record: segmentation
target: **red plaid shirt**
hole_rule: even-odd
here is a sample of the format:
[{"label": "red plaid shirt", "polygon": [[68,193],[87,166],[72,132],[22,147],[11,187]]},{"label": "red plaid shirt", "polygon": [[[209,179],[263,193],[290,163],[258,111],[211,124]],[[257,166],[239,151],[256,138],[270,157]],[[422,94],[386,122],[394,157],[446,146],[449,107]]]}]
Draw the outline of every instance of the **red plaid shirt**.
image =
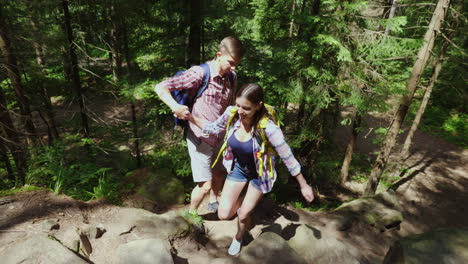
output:
[{"label": "red plaid shirt", "polygon": [[[222,76],[220,76],[218,71],[214,69],[214,61],[209,61],[208,63],[210,70],[210,80],[207,88],[199,98],[195,100],[192,110],[192,114],[207,121],[212,122],[218,119],[224,112],[228,106],[232,104],[234,95],[234,88],[237,82],[237,77],[234,72],[234,87],[231,87],[231,84],[227,72]],[[165,80],[161,83],[171,91],[175,90],[190,89],[189,96],[194,97],[202,83],[204,74],[204,69],[200,66],[193,66],[182,74],[178,76],[171,77]],[[208,135],[195,125],[191,123],[189,123],[190,128],[198,138],[206,142],[212,146],[216,146],[223,137],[215,135]]]}]

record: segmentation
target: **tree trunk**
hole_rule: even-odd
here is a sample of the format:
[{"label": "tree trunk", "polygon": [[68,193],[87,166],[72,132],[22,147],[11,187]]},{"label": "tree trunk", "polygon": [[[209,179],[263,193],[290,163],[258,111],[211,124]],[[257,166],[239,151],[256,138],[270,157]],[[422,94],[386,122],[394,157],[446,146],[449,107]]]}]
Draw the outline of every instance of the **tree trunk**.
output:
[{"label": "tree trunk", "polygon": [[[391,4],[392,4],[388,18],[387,18],[388,20],[393,18],[395,15],[396,8],[397,6],[397,1],[399,0],[393,0]],[[389,27],[387,24],[384,35],[388,35],[389,31]]]},{"label": "tree trunk", "polygon": [[79,101],[80,113],[82,123],[82,127],[84,132],[85,137],[89,137],[89,131],[88,118],[85,111],[85,105],[84,98],[82,94],[81,82],[79,75],[79,67],[77,57],[75,50],[74,39],[72,30],[71,25],[71,20],[68,5],[68,0],[62,0],[63,15],[64,15],[63,19],[64,29],[65,29],[68,42],[68,54],[70,62],[71,70],[71,83]]},{"label": "tree trunk", "polygon": [[120,33],[121,32],[120,28],[120,24],[118,20],[118,16],[116,10],[116,5],[114,0],[110,7],[110,18],[112,26],[111,32],[112,50],[111,56],[112,58],[112,62],[113,80],[115,83],[119,83],[121,79],[121,73],[122,63],[121,56]]},{"label": "tree trunk", "polygon": [[13,87],[18,103],[20,110],[21,115],[24,120],[24,128],[27,134],[28,143],[30,144],[34,141],[33,138],[35,134],[35,128],[31,116],[30,103],[28,98],[25,93],[23,86],[21,82],[21,78],[18,66],[16,57],[13,52],[10,41],[7,31],[7,26],[3,17],[1,7],[0,8],[0,51],[4,58],[6,71],[9,78]]},{"label": "tree trunk", "polygon": [[297,5],[296,0],[293,0],[292,6],[291,17],[292,17],[290,22],[289,33],[289,38],[291,39],[293,38],[294,28],[295,26],[294,17]]},{"label": "tree trunk", "polygon": [[[5,99],[5,95],[0,88],[0,128],[4,131],[0,131],[0,135],[4,134],[4,139],[1,139],[2,147],[11,152],[16,166],[17,170],[18,180],[22,186],[25,182],[25,177],[27,162],[27,152],[21,139],[23,137],[19,133],[14,126],[8,110],[6,107],[7,103]],[[4,152],[7,153],[7,151]]]},{"label": "tree trunk", "polygon": [[[132,99],[131,103],[132,123],[133,130],[134,146],[134,151],[136,156],[136,160],[137,168],[141,168],[141,153],[139,147],[138,125],[137,121],[136,108],[134,103]],[[128,46],[128,39],[127,32],[128,32],[126,24],[124,20],[123,28],[122,28],[124,39],[124,46],[125,58],[128,70],[128,74],[130,78],[132,74],[133,73],[131,65],[130,56]]]},{"label": "tree trunk", "polygon": [[[9,152],[7,148],[6,149],[7,142],[2,138],[0,138],[0,158],[3,162],[5,164],[5,168],[7,172],[7,176],[10,181],[14,183],[15,181],[15,175],[12,167],[10,161],[8,153]],[[1,131],[0,132],[0,137],[5,137]]]},{"label": "tree trunk", "polygon": [[190,28],[188,44],[187,51],[187,67],[190,67],[192,65],[196,65],[200,64],[200,58],[201,36],[201,27],[202,23],[201,10],[202,5],[201,0],[191,0],[190,3]]},{"label": "tree trunk", "polygon": [[439,32],[441,24],[443,20],[450,1],[451,0],[439,0],[434,12],[428,29],[424,37],[424,43],[418,53],[417,59],[414,65],[406,86],[407,94],[402,97],[400,104],[391,124],[379,154],[374,165],[365,190],[363,196],[371,196],[375,194],[380,178],[389,158],[390,153],[396,142],[397,136],[406,115],[421,75],[425,68],[433,47],[436,36],[436,32]]},{"label": "tree trunk", "polygon": [[360,127],[361,121],[362,118],[360,114],[356,113],[354,118],[353,120],[352,129],[352,133],[346,149],[345,155],[340,173],[340,184],[343,185],[345,184],[348,178],[349,173],[349,169],[352,159],[352,157],[354,149],[358,134],[358,128]]},{"label": "tree trunk", "polygon": [[[49,137],[49,144],[55,139],[59,138],[59,133],[55,121],[55,117],[54,113],[52,109],[52,105],[49,94],[48,95],[48,90],[44,84],[41,85],[42,97],[45,111],[45,119],[49,132],[50,130]],[[34,49],[36,54],[36,61],[40,68],[43,76],[47,76],[47,72],[45,70],[45,57],[43,47],[41,43],[37,39],[37,37],[40,33],[34,14],[31,14],[30,24],[32,28],[33,32],[35,36],[32,37]]]}]

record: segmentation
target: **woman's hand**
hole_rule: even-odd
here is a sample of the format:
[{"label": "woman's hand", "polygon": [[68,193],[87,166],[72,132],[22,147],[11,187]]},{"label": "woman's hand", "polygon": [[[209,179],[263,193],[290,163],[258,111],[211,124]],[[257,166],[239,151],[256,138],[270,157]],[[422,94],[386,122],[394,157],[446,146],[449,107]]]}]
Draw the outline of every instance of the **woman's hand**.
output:
[{"label": "woman's hand", "polygon": [[313,191],[311,186],[308,184],[307,183],[302,174],[303,173],[300,173],[295,177],[298,182],[300,186],[301,192],[306,201],[311,202],[313,201],[314,197]]},{"label": "woman's hand", "polygon": [[314,200],[314,196],[313,191],[310,185],[306,184],[307,185],[301,186],[301,192],[306,201],[311,202]]}]

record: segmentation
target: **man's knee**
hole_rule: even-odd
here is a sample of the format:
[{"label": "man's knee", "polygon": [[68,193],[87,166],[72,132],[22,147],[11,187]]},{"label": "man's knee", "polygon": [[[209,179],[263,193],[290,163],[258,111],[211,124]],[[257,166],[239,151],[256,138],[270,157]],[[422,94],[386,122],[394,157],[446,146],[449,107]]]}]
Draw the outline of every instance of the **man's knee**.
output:
[{"label": "man's knee", "polygon": [[211,181],[207,181],[205,182],[201,182],[197,183],[197,187],[199,188],[202,193],[207,194],[211,189]]}]

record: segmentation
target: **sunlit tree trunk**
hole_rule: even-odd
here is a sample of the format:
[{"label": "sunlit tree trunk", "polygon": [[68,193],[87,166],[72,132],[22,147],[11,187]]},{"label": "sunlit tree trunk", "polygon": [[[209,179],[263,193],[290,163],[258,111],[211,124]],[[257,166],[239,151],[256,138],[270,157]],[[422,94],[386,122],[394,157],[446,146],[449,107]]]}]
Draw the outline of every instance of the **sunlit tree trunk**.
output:
[{"label": "sunlit tree trunk", "polygon": [[358,130],[360,126],[361,122],[361,118],[362,119],[360,114],[356,113],[354,118],[353,121],[352,127],[352,131],[349,142],[348,142],[345,154],[340,173],[340,181],[341,185],[345,184],[348,178],[349,172],[349,168],[351,163],[355,145],[359,131]]},{"label": "sunlit tree trunk", "polygon": [[363,195],[366,196],[371,196],[375,194],[382,173],[388,161],[389,155],[395,144],[400,129],[408,110],[421,75],[426,67],[428,59],[432,51],[437,32],[439,32],[441,24],[444,19],[450,0],[439,0],[434,12],[428,29],[424,37],[424,44],[420,49],[415,63],[406,86],[406,95],[403,96],[401,100],[397,111],[392,121],[379,154],[373,167]]},{"label": "sunlit tree trunk", "polygon": [[111,30],[112,52],[111,54],[112,60],[113,81],[116,83],[119,83],[121,79],[121,72],[122,66],[121,51],[120,36],[121,32],[120,28],[119,17],[116,11],[116,4],[113,0],[110,9],[110,18],[112,26]]},{"label": "sunlit tree trunk", "polygon": [[[392,19],[395,15],[395,13],[397,5],[398,0],[392,0],[391,3],[392,5],[387,19]],[[389,30],[389,26],[387,24],[385,31],[385,35],[387,35],[388,34],[390,29]]]},{"label": "sunlit tree trunk", "polygon": [[68,42],[68,54],[70,62],[71,68],[71,83],[74,90],[77,96],[79,104],[82,127],[85,137],[89,137],[89,131],[88,118],[85,109],[85,105],[84,98],[82,92],[81,83],[79,75],[79,67],[77,57],[75,50],[74,38],[71,26],[71,20],[68,5],[69,0],[62,0],[63,16],[63,22]]}]

